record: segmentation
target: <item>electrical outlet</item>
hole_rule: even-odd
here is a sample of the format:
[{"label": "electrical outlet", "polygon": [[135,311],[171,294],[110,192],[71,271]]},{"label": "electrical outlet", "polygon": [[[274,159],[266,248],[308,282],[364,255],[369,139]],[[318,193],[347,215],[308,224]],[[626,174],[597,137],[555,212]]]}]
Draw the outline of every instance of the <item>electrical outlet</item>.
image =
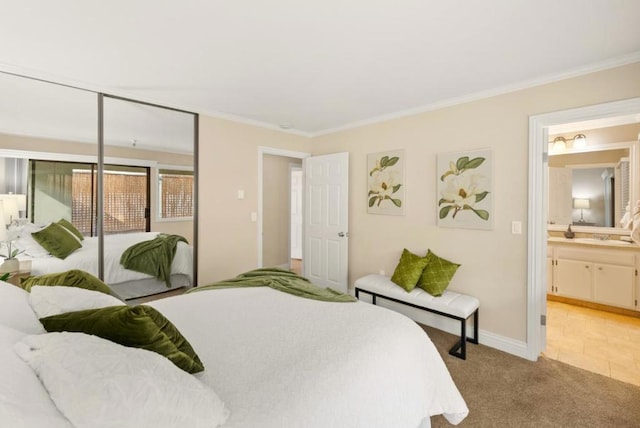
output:
[{"label": "electrical outlet", "polygon": [[379,269],[379,274],[383,276],[385,276],[385,271],[381,269],[380,271]]}]

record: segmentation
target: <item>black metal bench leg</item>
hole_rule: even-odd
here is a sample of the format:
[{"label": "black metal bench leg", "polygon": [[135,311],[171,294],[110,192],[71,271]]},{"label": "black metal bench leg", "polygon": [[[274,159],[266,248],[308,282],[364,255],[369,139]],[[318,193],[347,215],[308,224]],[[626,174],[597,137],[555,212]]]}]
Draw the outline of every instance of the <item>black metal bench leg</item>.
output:
[{"label": "black metal bench leg", "polygon": [[461,322],[461,329],[460,340],[450,349],[449,354],[456,357],[466,360],[466,320],[462,319]]},{"label": "black metal bench leg", "polygon": [[474,337],[466,337],[466,320],[461,320],[461,331],[460,340],[450,349],[449,354],[456,357],[466,360],[466,343],[467,341],[474,344],[478,344],[479,334],[478,330],[479,320],[478,318],[479,312],[478,308],[472,315],[474,319]]},{"label": "black metal bench leg", "polygon": [[474,336],[472,339],[471,337],[467,338],[467,341],[474,344],[478,344],[479,337],[479,333],[478,328],[479,322],[478,318],[479,314],[479,310],[477,308],[472,315],[474,318]]}]

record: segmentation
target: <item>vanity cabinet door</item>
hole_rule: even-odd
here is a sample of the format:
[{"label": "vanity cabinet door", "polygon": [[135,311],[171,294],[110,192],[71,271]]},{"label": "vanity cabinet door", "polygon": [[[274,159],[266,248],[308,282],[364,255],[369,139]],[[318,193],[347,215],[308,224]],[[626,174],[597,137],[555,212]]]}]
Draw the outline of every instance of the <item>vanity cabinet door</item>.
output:
[{"label": "vanity cabinet door", "polygon": [[588,262],[564,259],[559,258],[555,267],[554,285],[558,295],[579,299],[593,301],[592,284],[592,271],[595,264]]},{"label": "vanity cabinet door", "polygon": [[634,309],[633,293],[635,269],[631,267],[605,264],[594,264],[594,287],[595,299],[597,302],[609,305]]},{"label": "vanity cabinet door", "polygon": [[553,273],[554,267],[553,258],[549,257],[547,257],[546,272],[546,281],[547,281],[546,285],[547,293],[549,294],[553,294],[554,292]]}]

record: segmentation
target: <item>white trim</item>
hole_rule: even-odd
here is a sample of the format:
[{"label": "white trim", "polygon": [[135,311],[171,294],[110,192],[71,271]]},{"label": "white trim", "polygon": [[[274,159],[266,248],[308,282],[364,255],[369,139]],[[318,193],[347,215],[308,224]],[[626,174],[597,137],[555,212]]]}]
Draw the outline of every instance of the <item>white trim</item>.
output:
[{"label": "white trim", "polygon": [[157,164],[156,167],[158,170],[163,169],[181,171],[194,171],[194,166],[192,165],[182,165],[162,164]]},{"label": "white trim", "polygon": [[[547,180],[545,172],[546,163],[545,158],[548,148],[548,128],[553,125],[632,114],[640,112],[640,97],[613,102],[532,116],[529,120],[529,161],[528,252],[527,285],[527,347],[526,358],[535,361],[545,346],[546,338],[540,324],[540,318],[542,314],[546,314],[546,241],[547,227],[546,220]],[[631,161],[638,165],[637,154],[632,154]]]},{"label": "white trim", "polygon": [[293,151],[289,150],[263,146],[258,146],[258,201],[257,242],[258,248],[257,267],[262,267],[263,261],[263,181],[263,156],[267,154],[292,158],[303,159],[311,156],[311,153]]},{"label": "white trim", "polygon": [[[61,161],[72,162],[97,163],[97,156],[47,152],[27,151],[8,149],[0,149],[0,157],[9,157],[40,160]],[[148,167],[157,167],[157,162],[155,161],[129,158],[105,157],[104,164],[108,164]]]},{"label": "white trim", "polygon": [[364,126],[423,113],[444,108],[467,103],[547,84],[592,73],[622,66],[638,62],[640,62],[640,50],[630,54],[571,70],[525,81],[510,85],[503,86],[457,97],[450,98],[415,108],[404,110],[359,121],[332,128],[310,133],[311,138],[334,133]]}]

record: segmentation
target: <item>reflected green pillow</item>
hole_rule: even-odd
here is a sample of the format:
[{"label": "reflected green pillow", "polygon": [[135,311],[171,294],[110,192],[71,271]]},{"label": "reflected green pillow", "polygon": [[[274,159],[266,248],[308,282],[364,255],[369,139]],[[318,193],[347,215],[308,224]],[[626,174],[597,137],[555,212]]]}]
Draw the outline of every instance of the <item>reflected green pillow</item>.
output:
[{"label": "reflected green pillow", "polygon": [[106,284],[96,277],[85,271],[76,269],[67,271],[36,276],[29,276],[21,279],[20,286],[27,291],[30,292],[32,286],[36,285],[53,286],[65,286],[83,288],[88,290],[97,291],[118,297]]},{"label": "reflected green pillow", "polygon": [[82,247],[82,245],[68,230],[56,223],[51,223],[50,225],[41,230],[31,234],[34,239],[46,250],[51,254],[57,258],[64,259],[76,250]]},{"label": "reflected green pillow", "polygon": [[448,286],[450,282],[460,265],[439,257],[429,250],[425,258],[427,263],[419,279],[417,286],[434,296],[441,296]]},{"label": "reflected green pillow", "polygon": [[140,348],[155,352],[164,356],[180,368],[190,373],[196,373],[204,370],[203,364],[189,343],[172,323],[154,308],[144,305],[137,306],[117,306],[72,312],[41,318],[40,321],[48,332],[59,332],[63,331],[80,332],[97,336],[125,346]]},{"label": "reflected green pillow", "polygon": [[81,241],[85,239],[82,233],[69,221],[63,218],[56,223],[59,225],[65,228],[74,235]]},{"label": "reflected green pillow", "polygon": [[400,286],[408,292],[411,292],[416,286],[424,269],[427,264],[427,258],[416,255],[404,248],[398,264],[390,280]]}]

